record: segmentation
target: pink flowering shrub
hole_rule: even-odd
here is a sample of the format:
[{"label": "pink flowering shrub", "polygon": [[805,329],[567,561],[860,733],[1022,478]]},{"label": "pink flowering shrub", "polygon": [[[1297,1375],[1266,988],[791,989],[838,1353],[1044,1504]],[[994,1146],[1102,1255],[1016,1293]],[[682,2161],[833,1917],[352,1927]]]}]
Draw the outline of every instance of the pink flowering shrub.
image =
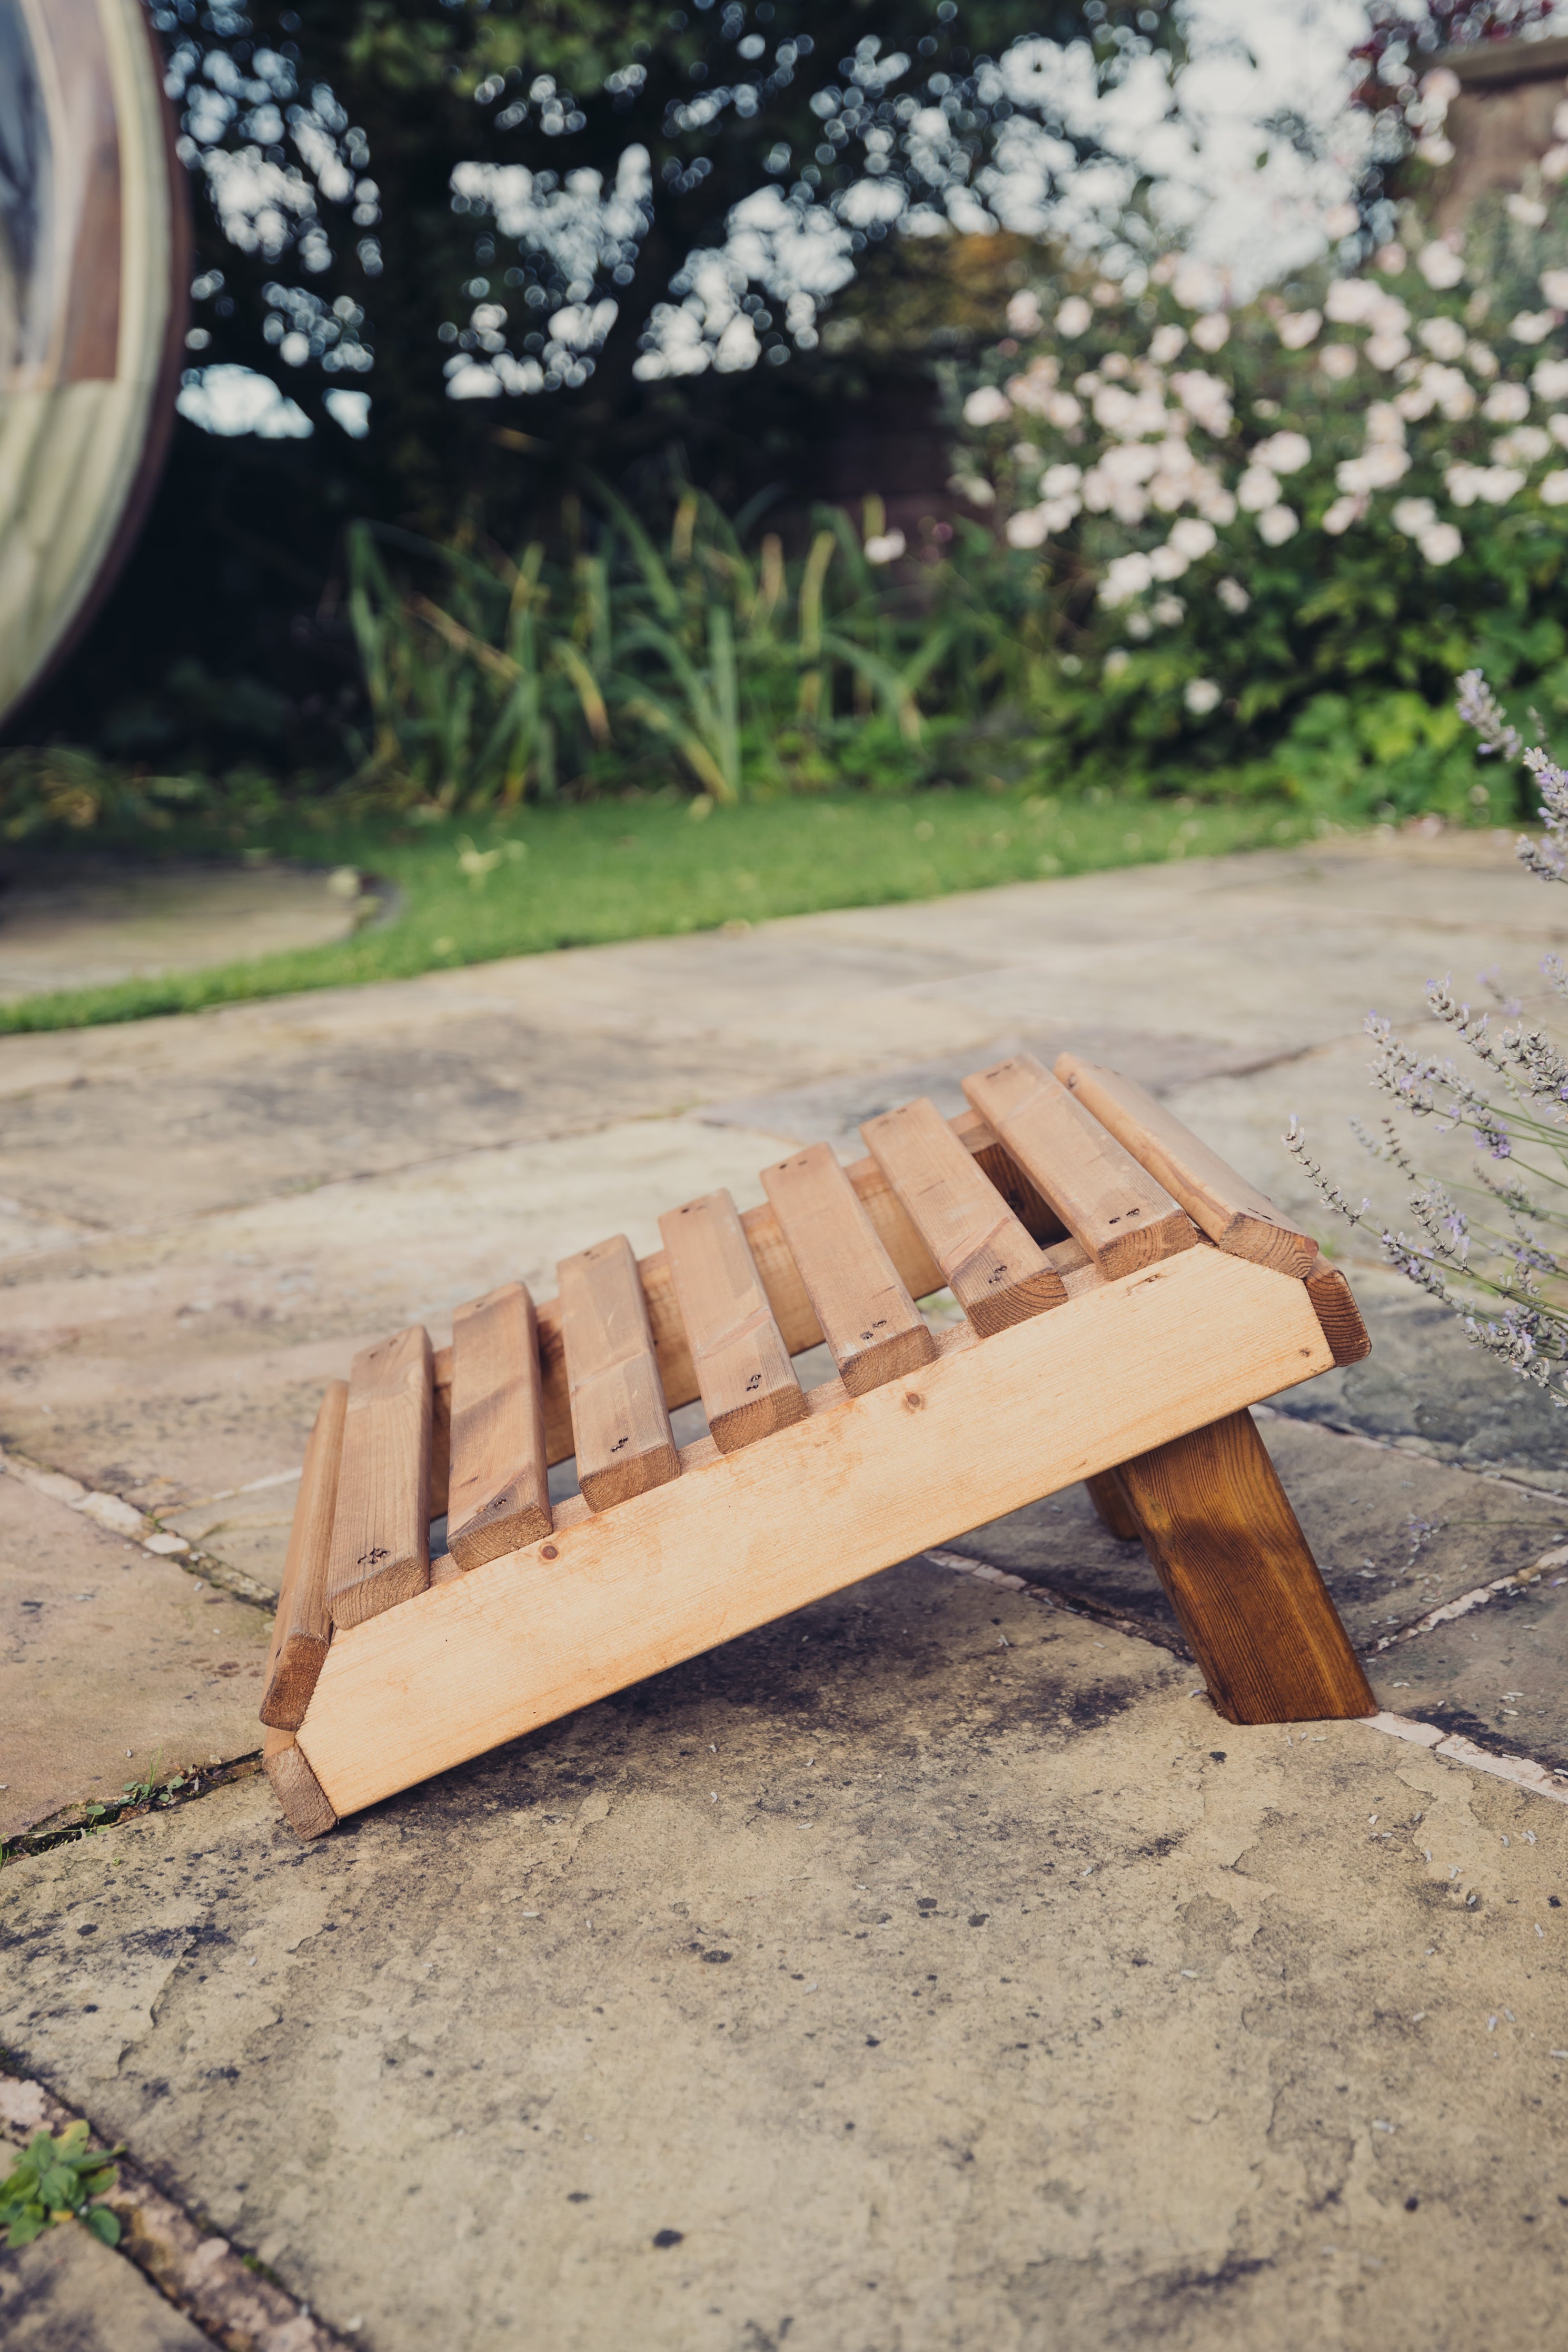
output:
[{"label": "pink flowering shrub", "polygon": [[1086,281],[1066,295],[1023,291],[1009,305],[1007,334],[981,362],[962,403],[965,475],[989,487],[1005,541],[1033,564],[1035,593],[1057,619],[1053,647],[1036,668],[1031,695],[1057,758],[1081,779],[1147,786],[1226,772],[1347,814],[1433,806],[1477,819],[1514,814],[1514,786],[1479,766],[1448,690],[1455,671],[1474,665],[1547,710],[1568,710],[1563,581],[1568,537],[1568,268],[1541,268],[1532,309],[1496,301],[1497,273],[1476,276],[1448,243],[1387,244],[1360,274],[1321,273],[1231,309],[1214,271],[1170,255],[1135,279]]}]

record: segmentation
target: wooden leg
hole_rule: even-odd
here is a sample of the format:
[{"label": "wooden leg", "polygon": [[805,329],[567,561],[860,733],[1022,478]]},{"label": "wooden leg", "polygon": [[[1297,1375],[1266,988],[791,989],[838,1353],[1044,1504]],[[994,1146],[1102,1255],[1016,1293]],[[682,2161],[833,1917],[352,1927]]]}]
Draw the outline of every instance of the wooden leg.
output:
[{"label": "wooden leg", "polygon": [[1143,1542],[1143,1536],[1116,1469],[1092,1475],[1083,1482],[1098,1516],[1109,1532],[1119,1540],[1125,1542]]},{"label": "wooden leg", "polygon": [[1220,1714],[1232,1722],[1257,1724],[1370,1716],[1378,1706],[1249,1412],[1242,1410],[1121,1465],[1118,1474],[1150,1552]]}]

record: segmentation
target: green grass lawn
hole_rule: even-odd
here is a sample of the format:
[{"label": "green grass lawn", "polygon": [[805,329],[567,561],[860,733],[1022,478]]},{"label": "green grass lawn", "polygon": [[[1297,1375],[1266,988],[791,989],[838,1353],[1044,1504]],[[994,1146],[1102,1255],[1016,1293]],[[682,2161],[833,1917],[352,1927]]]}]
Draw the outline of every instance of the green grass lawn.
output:
[{"label": "green grass lawn", "polygon": [[[1295,841],[1311,834],[1311,817],[1271,801],[1237,806],[1052,800],[1019,793],[940,790],[906,796],[839,795],[714,807],[697,819],[689,802],[625,801],[527,809],[494,819],[324,824],[280,821],[247,844],[244,853],[357,869],[399,892],[394,914],[334,944],[195,971],[40,995],[0,1006],[0,1032],[19,1033],[110,1023],[318,988],[366,982],[563,947],[700,930],[822,909],[925,898],[998,884]],[[215,854],[211,837],[182,834],[161,842],[160,854]]]}]

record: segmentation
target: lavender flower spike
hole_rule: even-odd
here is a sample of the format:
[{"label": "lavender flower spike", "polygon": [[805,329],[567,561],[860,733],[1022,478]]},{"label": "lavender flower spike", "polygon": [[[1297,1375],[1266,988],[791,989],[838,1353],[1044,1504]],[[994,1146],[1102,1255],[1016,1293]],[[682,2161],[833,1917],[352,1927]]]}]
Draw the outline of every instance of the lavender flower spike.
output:
[{"label": "lavender flower spike", "polygon": [[1484,673],[1478,667],[1467,671],[1459,677],[1457,708],[1461,719],[1475,730],[1479,739],[1479,749],[1483,754],[1497,753],[1510,762],[1520,759],[1524,740],[1510,722],[1496,697],[1485,681]]}]

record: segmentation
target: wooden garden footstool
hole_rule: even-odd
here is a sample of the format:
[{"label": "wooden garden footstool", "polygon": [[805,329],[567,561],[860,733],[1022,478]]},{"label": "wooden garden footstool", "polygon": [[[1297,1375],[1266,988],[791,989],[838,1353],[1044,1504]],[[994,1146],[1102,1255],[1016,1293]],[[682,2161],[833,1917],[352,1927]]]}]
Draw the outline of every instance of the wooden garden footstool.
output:
[{"label": "wooden garden footstool", "polygon": [[[721,1190],[661,1217],[662,1250],[639,1262],[620,1235],[561,1262],[558,1297],[538,1307],[515,1281],[457,1309],[449,1349],[416,1325],[363,1350],[325,1396],[307,1451],[262,1701],[266,1766],[289,1822],[302,1835],[868,1575],[1082,1479],[1112,1531],[1144,1542],[1222,1716],[1243,1724],[1368,1715],[1376,1703],[1247,1408],[1369,1349],[1345,1277],[1319,1265],[1317,1245],[1142,1088],[1116,1073],[1065,1053],[1051,1072],[1022,1054],[964,1081],[971,1110],[950,1121],[923,1098],[867,1122],[868,1158],[844,1169],[826,1143],[794,1152],[762,1172],[766,1202],[741,1215]],[[826,1339],[838,1377],[805,1393],[791,1359]],[[668,1412],[700,1396],[709,1434],[679,1447]],[[947,1286],[963,1322],[934,1330],[915,1302]],[[582,1493],[552,1507],[547,1467],[574,1455]],[[448,1549],[432,1562],[429,1528],[445,1514]]]}]

